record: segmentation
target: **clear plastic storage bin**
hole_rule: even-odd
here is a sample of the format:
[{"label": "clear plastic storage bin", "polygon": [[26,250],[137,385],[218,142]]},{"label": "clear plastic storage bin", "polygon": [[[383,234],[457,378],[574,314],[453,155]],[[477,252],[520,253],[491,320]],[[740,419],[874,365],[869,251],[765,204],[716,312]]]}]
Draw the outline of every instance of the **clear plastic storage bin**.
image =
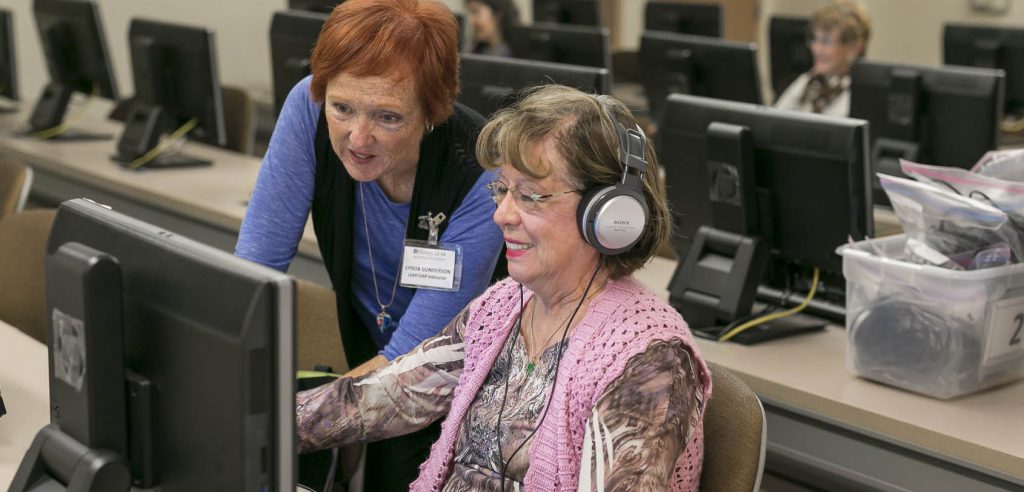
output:
[{"label": "clear plastic storage bin", "polygon": [[899,235],[862,241],[839,247],[846,284],[847,364],[853,372],[863,377],[938,398],[949,398],[1024,377],[1024,263],[972,271],[960,271],[900,261],[906,237]]}]

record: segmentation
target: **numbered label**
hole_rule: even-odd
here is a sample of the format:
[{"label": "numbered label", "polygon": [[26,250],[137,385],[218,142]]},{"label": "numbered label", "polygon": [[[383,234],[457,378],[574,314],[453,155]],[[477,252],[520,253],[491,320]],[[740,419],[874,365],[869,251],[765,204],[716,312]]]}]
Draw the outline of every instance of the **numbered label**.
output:
[{"label": "numbered label", "polygon": [[1010,299],[1005,299],[994,303],[988,327],[988,336],[982,363],[986,364],[992,359],[999,358],[1012,353],[1024,350],[1024,296]]}]

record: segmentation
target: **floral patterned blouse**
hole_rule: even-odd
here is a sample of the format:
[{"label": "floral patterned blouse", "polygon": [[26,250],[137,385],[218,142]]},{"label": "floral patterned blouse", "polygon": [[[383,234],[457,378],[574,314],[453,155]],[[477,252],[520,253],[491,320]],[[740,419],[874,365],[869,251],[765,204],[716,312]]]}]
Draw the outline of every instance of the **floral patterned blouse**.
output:
[{"label": "floral patterned blouse", "polygon": [[[665,490],[675,465],[700,420],[702,389],[693,369],[691,355],[680,341],[659,341],[628,362],[621,376],[606,388],[588,420],[580,471],[580,490]],[[463,368],[463,332],[469,310],[464,310],[436,336],[424,341],[415,350],[360,378],[343,378],[297,395],[297,428],[301,453],[357,442],[373,441],[412,432],[446,416]],[[569,341],[557,343],[546,349],[532,369],[517,326],[475,398],[460,429],[450,475],[445,484],[444,491],[502,490],[501,476],[505,477],[504,491],[520,490],[529,465],[528,449],[534,432],[544,417],[544,411],[556,374],[558,357]]]}]

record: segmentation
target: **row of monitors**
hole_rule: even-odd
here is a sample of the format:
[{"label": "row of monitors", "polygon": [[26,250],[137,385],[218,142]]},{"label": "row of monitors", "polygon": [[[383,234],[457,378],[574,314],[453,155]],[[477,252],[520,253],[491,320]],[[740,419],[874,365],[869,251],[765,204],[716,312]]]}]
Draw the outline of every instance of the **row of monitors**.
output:
[{"label": "row of monitors", "polygon": [[[212,488],[227,490],[291,490],[294,479],[294,286],[289,277],[124,216],[84,199],[62,204],[47,243],[47,308],[53,320],[49,334],[54,365],[50,383],[51,401],[62,409],[46,434],[62,433],[85,447],[64,449],[68,440],[49,436],[36,456],[31,453],[13,482],[14,490],[35,471],[32,481],[46,480],[38,475],[71,476],[62,466],[78,460],[45,462],[49,457],[101,448],[124,456],[137,487],[159,486],[166,492]],[[710,160],[739,167],[756,164],[747,194],[758,197],[743,204],[754,219],[742,231],[767,238],[775,254],[802,266],[818,266],[834,273],[839,268],[832,250],[849,237],[862,238],[872,234],[872,207],[868,187],[867,122],[777,110],[755,105],[683,95],[669,96],[664,127],[659,133],[665,149],[667,183],[683,236],[689,235],[700,220],[728,230],[736,224],[722,219],[706,190],[716,179],[707,171]],[[743,131],[750,151],[747,158],[725,156],[715,151],[715,126],[730,125]],[[73,372],[78,360],[89,360],[89,373]]]},{"label": "row of monitors", "polygon": [[[116,151],[115,160],[129,163],[147,154],[156,146],[161,136],[194,120],[195,126],[189,133],[189,138],[212,145],[225,146],[226,138],[222,97],[212,32],[206,29],[138,19],[133,19],[129,29],[129,43],[135,92]],[[114,76],[101,21],[93,0],[34,0],[33,10],[50,78],[35,105],[24,131],[26,135],[41,136],[52,132],[62,138],[110,138],[105,135],[93,135],[83,132],[54,132],[61,127],[72,95],[77,92],[118,101],[121,96]],[[149,165],[197,164],[202,162],[183,158],[154,161]],[[0,18],[0,27],[11,25],[9,15]],[[4,64],[13,82],[13,64]]]},{"label": "row of monitors", "polygon": [[[647,2],[645,9],[645,29],[718,37],[722,30],[722,7],[718,5],[687,4],[655,0]],[[603,26],[600,0],[533,0],[532,9],[534,22],[554,23],[590,26]],[[289,0],[288,5],[289,10],[301,10],[320,13],[328,13],[336,6],[343,2],[336,0]]]}]

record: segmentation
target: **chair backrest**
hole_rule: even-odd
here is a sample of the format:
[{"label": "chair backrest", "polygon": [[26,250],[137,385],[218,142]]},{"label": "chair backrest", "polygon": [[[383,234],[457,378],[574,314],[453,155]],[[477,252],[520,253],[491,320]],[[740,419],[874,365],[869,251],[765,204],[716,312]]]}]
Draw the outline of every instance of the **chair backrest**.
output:
[{"label": "chair backrest", "polygon": [[0,218],[0,302],[0,319],[17,328],[43,343],[47,341],[47,332],[44,279],[44,264],[46,244],[56,211],[52,209],[36,209]]},{"label": "chair backrest", "polygon": [[766,440],[766,422],[761,402],[750,388],[737,377],[720,365],[709,363],[712,376],[713,393],[704,414],[704,460],[700,486],[701,491],[755,492],[759,490],[765,460]]},{"label": "chair backrest", "polygon": [[313,370],[315,366],[330,366],[334,373],[343,374],[350,369],[346,360],[340,334],[336,308],[336,301],[334,291],[310,282],[296,279],[296,328],[297,370]]},{"label": "chair backrest", "polygon": [[22,211],[27,200],[33,177],[32,169],[23,163],[5,158],[0,158],[0,218]]},{"label": "chair backrest", "polygon": [[226,135],[226,143],[225,148],[243,153],[250,153],[253,145],[254,136],[253,113],[253,104],[249,95],[244,89],[228,86],[222,86],[222,95]]}]

